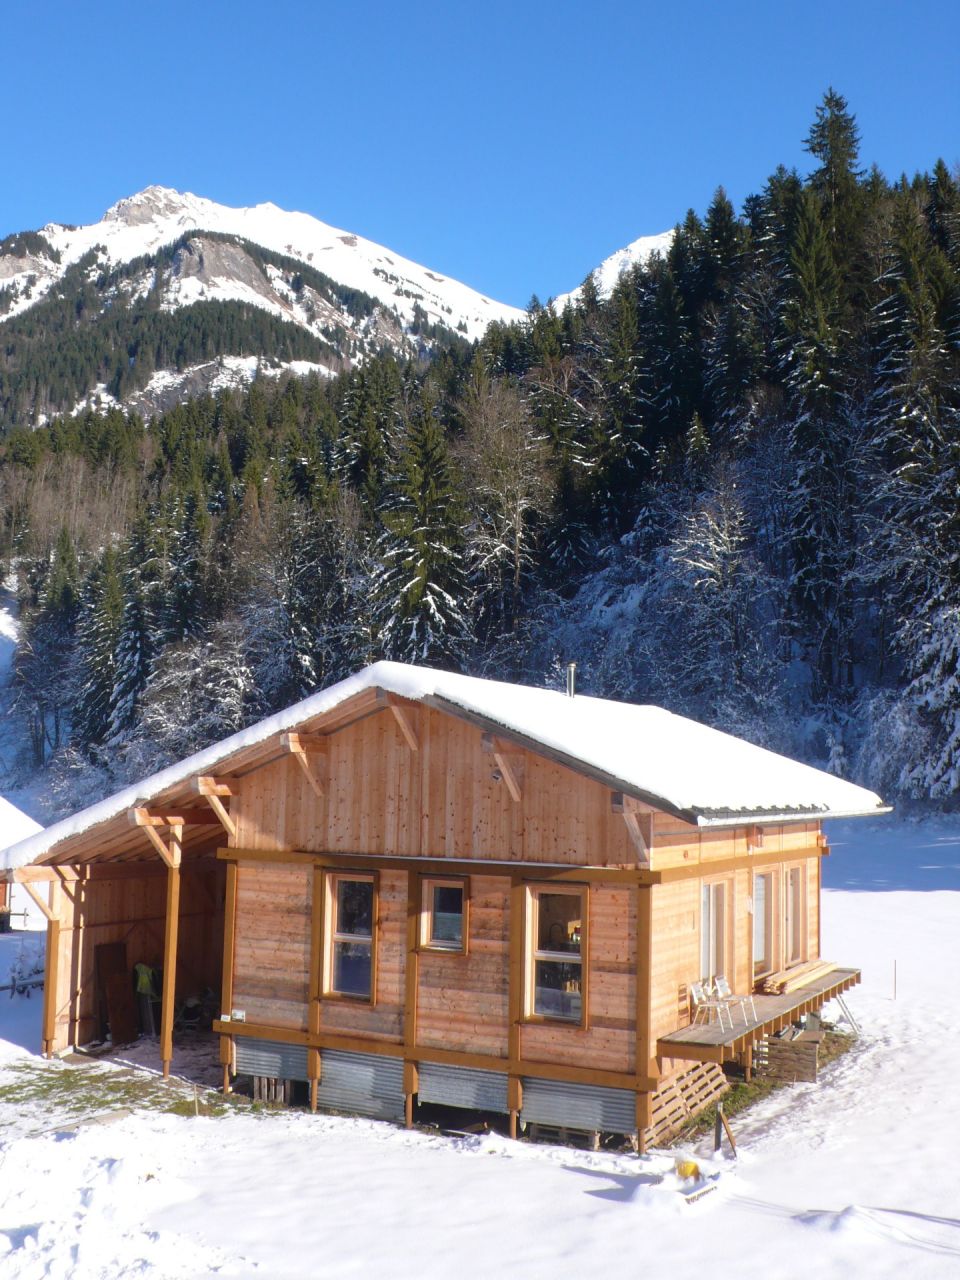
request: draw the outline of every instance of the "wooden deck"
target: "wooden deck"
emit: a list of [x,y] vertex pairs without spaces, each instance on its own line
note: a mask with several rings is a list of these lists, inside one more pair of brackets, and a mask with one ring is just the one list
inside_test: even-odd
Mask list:
[[694,1061],[723,1063],[736,1057],[746,1048],[764,1036],[777,1032],[803,1015],[816,1010],[832,998],[843,993],[860,981],[860,970],[839,968],[786,995],[754,995],[757,1019],[745,1018],[738,1005],[732,1008],[733,1027],[725,1016],[722,1028],[718,1021],[687,1026],[658,1039],[657,1052],[659,1057]]

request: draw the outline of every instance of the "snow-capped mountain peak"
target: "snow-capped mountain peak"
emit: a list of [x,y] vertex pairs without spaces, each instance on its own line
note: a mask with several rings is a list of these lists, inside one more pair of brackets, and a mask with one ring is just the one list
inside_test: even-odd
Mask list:
[[480,336],[492,320],[512,321],[524,315],[519,309],[500,303],[455,280],[431,270],[363,237],[335,228],[306,213],[286,211],[269,202],[250,207],[233,208],[190,193],[155,185],[115,203],[98,223],[74,228],[51,222],[40,232],[60,255],[62,266],[69,265],[97,246],[104,246],[106,260],[114,266],[154,252],[192,230],[239,237],[270,251],[305,262],[342,285],[358,289],[399,312],[401,319],[413,321],[417,312],[425,313],[428,323],[439,323],[472,339]]
[[[623,272],[638,263],[644,263],[655,254],[667,255],[673,240],[673,229],[653,235],[641,237],[615,252],[603,261],[592,273],[600,296],[607,297],[613,289]],[[581,297],[582,285],[568,293],[562,294],[552,300],[555,308],[559,313],[569,303],[576,303]]]
[[[128,313],[170,314],[206,303],[206,325],[220,326],[209,344],[219,359],[176,374],[143,361],[131,363],[132,379],[118,371],[111,383],[84,386],[72,406],[39,392],[27,420],[36,425],[52,412],[68,412],[96,398],[103,405],[116,399],[149,413],[185,396],[222,385],[222,378],[246,380],[251,369],[277,369],[308,365],[320,372],[337,372],[387,348],[404,357],[421,357],[446,335],[478,340],[492,321],[512,322],[524,313],[354,233],[336,228],[306,213],[286,211],[271,202],[237,209],[191,193],[154,185],[114,203],[97,223],[77,227],[53,222],[0,242],[0,324],[7,324],[48,297],[86,294],[82,309],[86,326],[98,322],[88,303],[90,286],[97,291],[103,317],[121,302]],[[221,323],[210,317],[210,303],[234,305],[269,313],[274,319],[268,339],[252,321]],[[296,327],[301,333],[295,340],[277,331],[276,320]],[[246,325],[247,341],[224,335],[237,332],[237,322]]]

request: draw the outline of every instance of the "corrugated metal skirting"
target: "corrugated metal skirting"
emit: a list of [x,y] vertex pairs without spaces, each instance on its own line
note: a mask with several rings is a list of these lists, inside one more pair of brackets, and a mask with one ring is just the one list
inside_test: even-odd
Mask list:
[[237,1036],[235,1040],[236,1052],[236,1069],[238,1074],[301,1081],[307,1081],[307,1047],[300,1045],[294,1045]]
[[560,1081],[524,1077],[522,1081],[523,1091],[521,1121],[591,1131],[630,1134],[636,1132],[636,1094],[629,1090],[589,1086]]
[[449,1065],[423,1062],[419,1066],[419,1101],[479,1110],[506,1113],[508,1109],[507,1098],[507,1074],[455,1067]]
[[318,1090],[318,1105],[380,1119],[401,1120],[404,1114],[403,1063],[401,1059],[378,1055],[353,1053],[336,1050],[322,1050],[321,1055],[321,1078]]

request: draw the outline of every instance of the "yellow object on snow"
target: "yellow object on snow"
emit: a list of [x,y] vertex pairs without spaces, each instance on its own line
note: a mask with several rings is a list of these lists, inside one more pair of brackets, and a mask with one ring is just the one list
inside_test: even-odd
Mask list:
[[698,1165],[695,1161],[687,1159],[678,1159],[675,1166],[676,1174],[682,1179],[695,1179],[700,1177],[700,1170]]

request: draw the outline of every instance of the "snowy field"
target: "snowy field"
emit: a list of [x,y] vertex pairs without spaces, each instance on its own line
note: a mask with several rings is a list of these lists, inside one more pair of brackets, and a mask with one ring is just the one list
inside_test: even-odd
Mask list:
[[833,853],[824,866],[824,955],[863,968],[865,982],[847,998],[864,1031],[857,1048],[827,1068],[818,1084],[782,1089],[734,1123],[742,1154],[737,1162],[697,1150],[702,1168],[720,1173],[717,1191],[691,1206],[675,1191],[674,1152],[635,1157],[512,1143],[496,1137],[448,1140],[373,1122],[290,1113],[261,1116],[240,1109],[220,1117],[174,1116],[128,1101],[98,1122],[79,1123],[57,1086],[86,1073],[101,1082],[121,1068],[44,1063],[16,1045],[36,1042],[41,1001],[0,998],[0,1136],[0,1276],[4,1280],[193,1277],[449,1277],[668,1276],[680,1280],[711,1274],[755,1278],[960,1277],[960,1019],[956,993],[960,954],[960,824],[907,825],[876,820],[832,824]]

